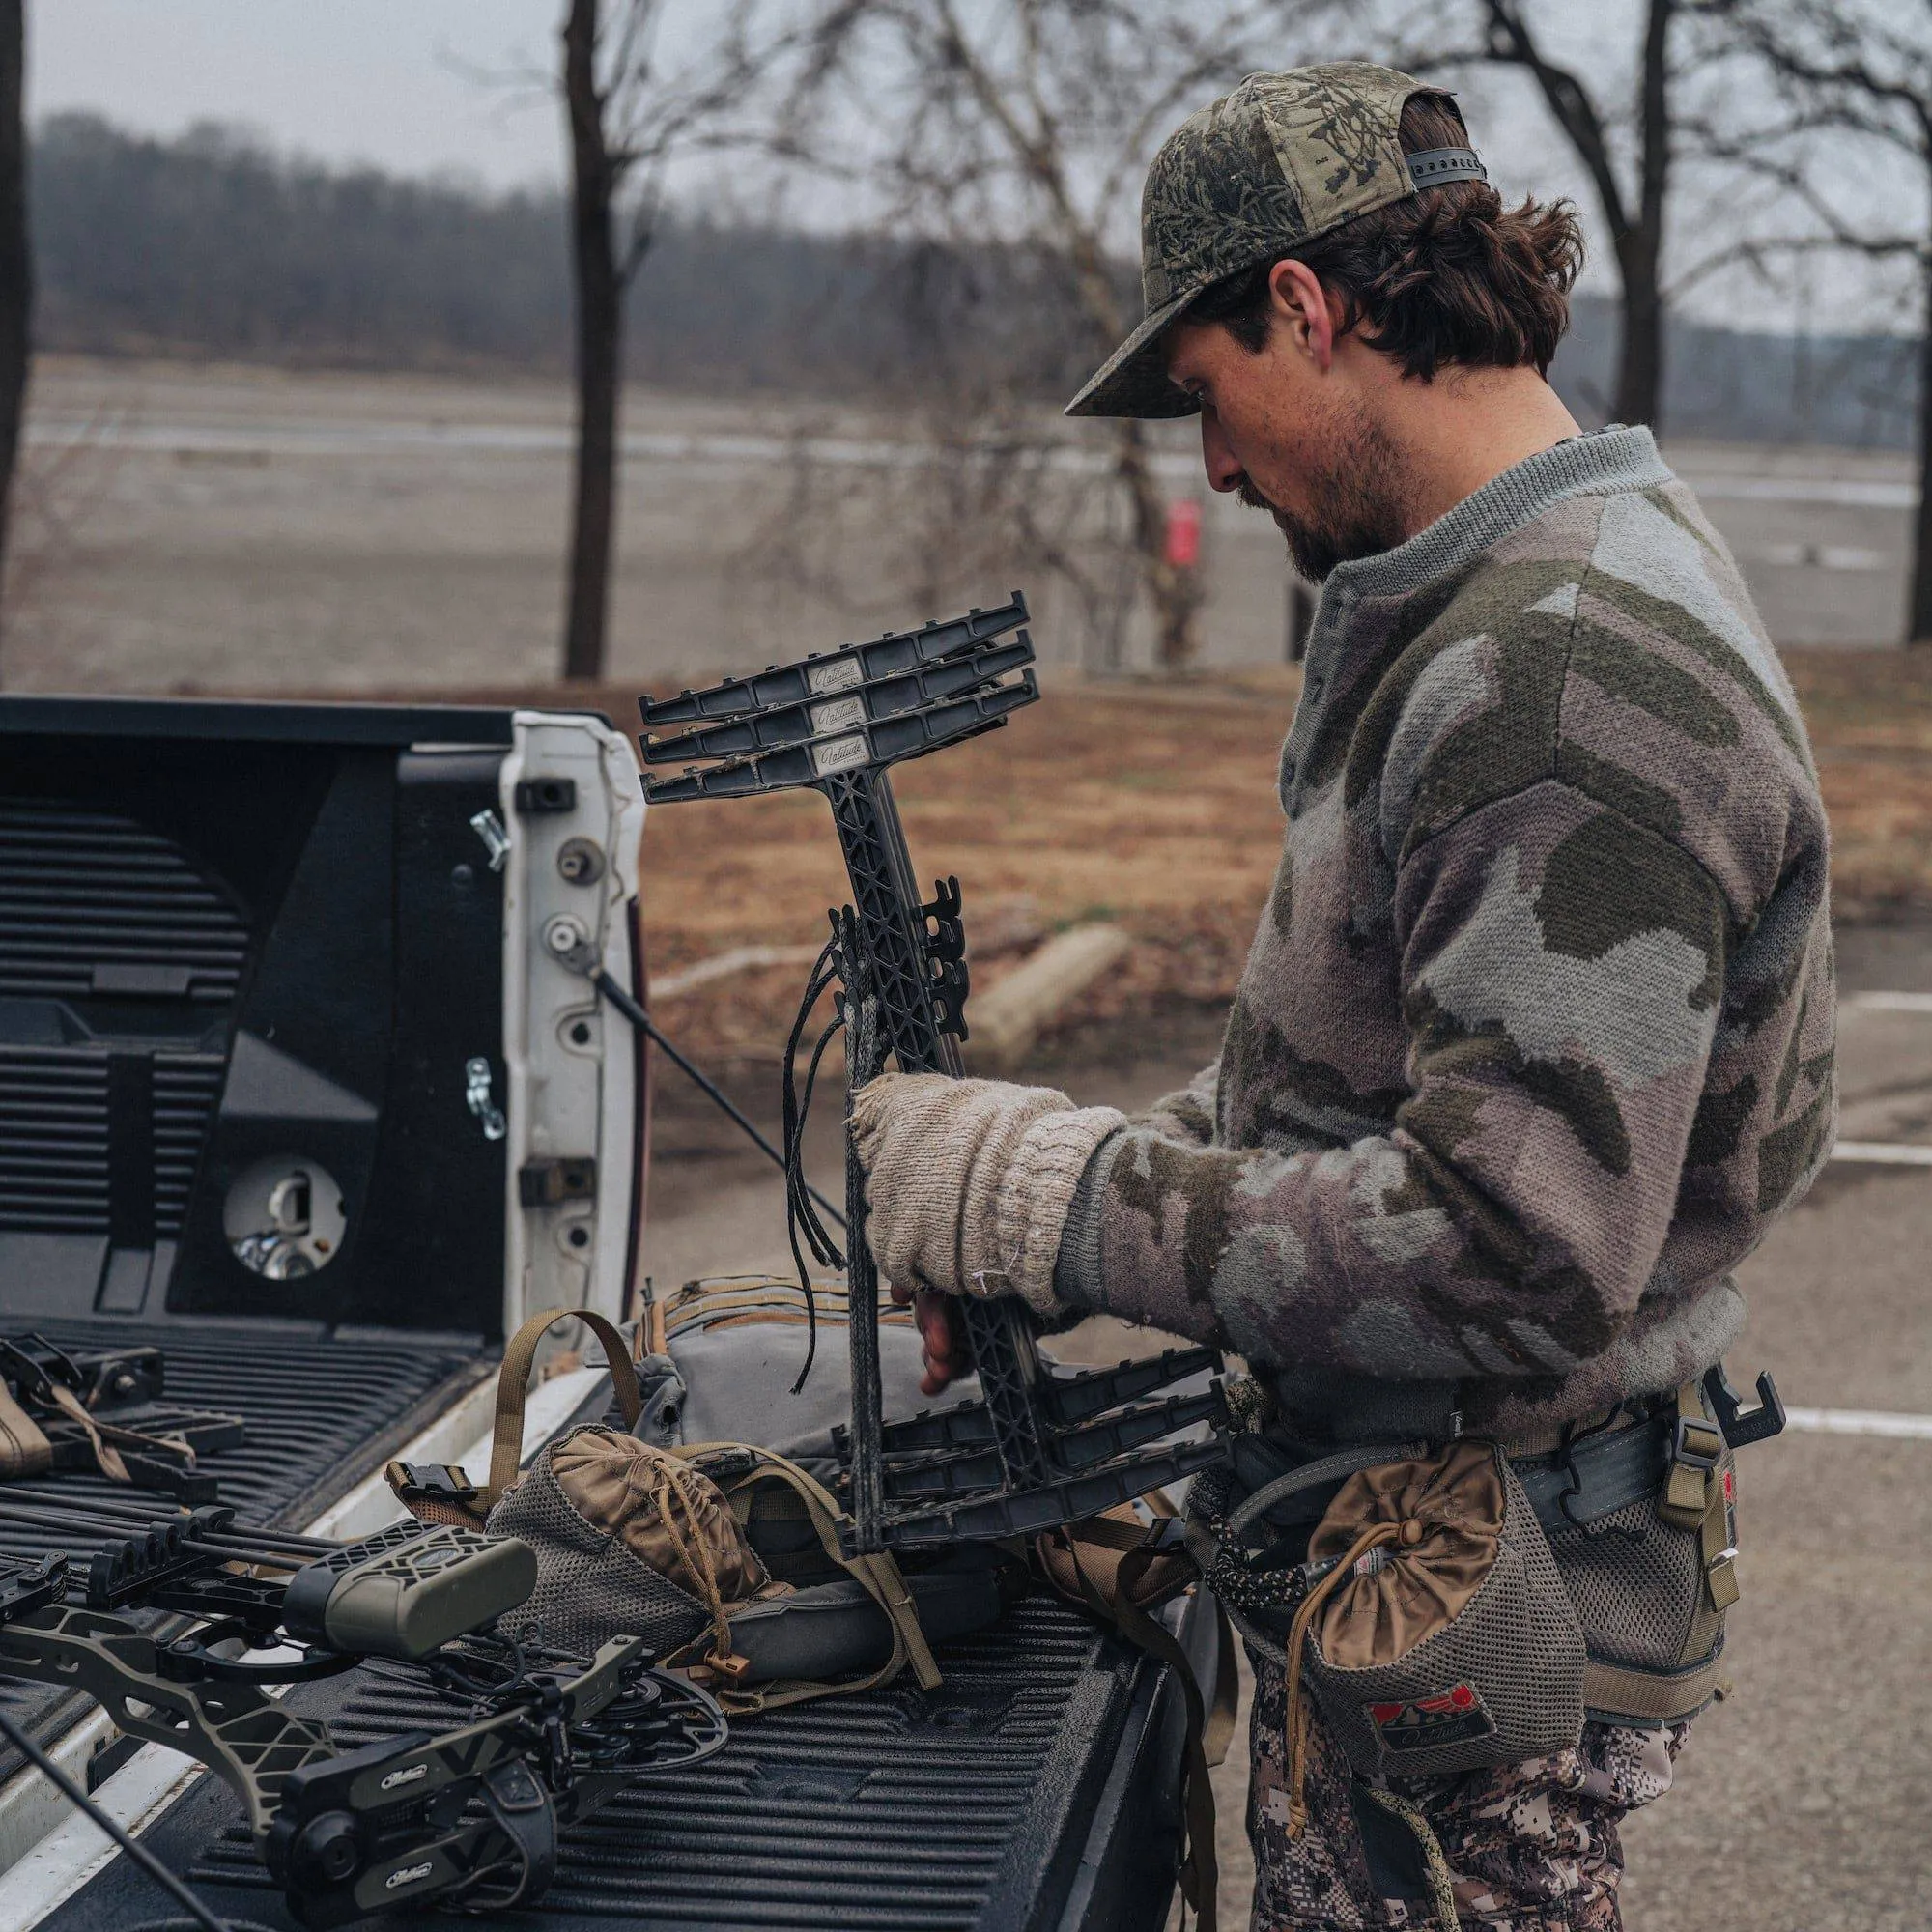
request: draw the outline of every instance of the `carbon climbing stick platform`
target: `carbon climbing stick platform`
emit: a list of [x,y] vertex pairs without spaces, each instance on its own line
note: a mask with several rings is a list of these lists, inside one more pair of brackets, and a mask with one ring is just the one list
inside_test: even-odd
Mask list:
[[[877,1013],[878,1055],[905,1070],[961,1075],[968,980],[958,882],[948,879],[923,903],[888,778],[890,765],[997,727],[1038,696],[1024,599],[1016,592],[1009,603],[660,700],[642,698],[644,764],[684,767],[675,774],[647,773],[643,789],[652,805],[814,788],[828,798],[853,893],[852,943],[861,949]],[[883,1469],[882,1540],[900,1547],[1032,1533],[1147,1492],[1222,1460],[1217,1440],[1149,1445],[1155,1436],[1221,1416],[1211,1350],[1174,1351],[1151,1380],[1146,1364],[1085,1376],[1059,1375],[1041,1360],[1028,1309],[1011,1297],[961,1304],[983,1401],[847,1437],[854,1469]],[[1130,1403],[1188,1376],[1208,1378],[1208,1389],[1163,1406]],[[864,1373],[860,1299],[854,1295],[855,1376]],[[852,1229],[858,1272],[872,1278],[862,1228]]]

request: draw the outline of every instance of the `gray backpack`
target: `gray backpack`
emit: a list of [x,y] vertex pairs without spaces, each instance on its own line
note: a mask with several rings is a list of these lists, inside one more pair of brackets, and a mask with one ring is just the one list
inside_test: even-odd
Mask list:
[[[677,1330],[654,1329],[662,1348],[636,1364],[621,1333],[594,1312],[559,1309],[531,1319],[507,1346],[499,1378],[490,1480],[477,1486],[460,1469],[390,1463],[387,1478],[407,1508],[423,1520],[461,1522],[523,1540],[537,1555],[537,1586],[513,1620],[550,1645],[587,1656],[614,1634],[645,1634],[663,1663],[683,1671],[739,1713],[884,1685],[909,1665],[924,1689],[940,1682],[929,1645],[993,1623],[1024,1586],[1024,1568],[987,1548],[958,1548],[908,1577],[890,1553],[848,1553],[841,1507],[818,1473],[785,1453],[741,1436],[698,1442],[685,1437],[695,1414],[753,1428],[782,1411],[769,1388],[781,1357],[789,1389],[800,1333],[782,1299],[756,1307],[740,1297],[695,1312],[703,1295],[691,1294]],[[604,1347],[622,1427],[589,1424],[543,1447],[525,1470],[519,1464],[526,1383],[539,1341],[553,1325],[579,1319]],[[820,1375],[826,1395],[785,1422],[785,1436],[836,1480],[832,1413],[843,1417],[846,1403],[829,1339],[842,1330],[841,1310],[821,1311]]]

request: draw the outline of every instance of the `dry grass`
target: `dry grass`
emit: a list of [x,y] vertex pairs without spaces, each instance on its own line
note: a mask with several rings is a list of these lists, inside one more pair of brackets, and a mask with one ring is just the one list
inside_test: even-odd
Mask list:
[[[1073,690],[1049,695],[1007,728],[895,771],[894,782],[915,862],[925,878],[948,871],[964,880],[968,935],[1004,923],[1028,899],[1047,928],[1102,917],[1122,922],[1139,942],[1123,972],[1087,997],[1069,1020],[1151,1012],[1164,1002],[1220,1003],[1231,993],[1280,848],[1281,821],[1273,774],[1299,683],[1286,670],[1249,683]],[[647,821],[642,872],[644,918],[656,975],[740,944],[813,940],[825,934],[825,910],[849,896],[823,802],[810,795],[663,808]],[[711,983],[663,1003],[666,1024],[711,1051],[763,1057],[780,1043],[803,975],[783,967]],[[987,984],[1005,962],[976,963],[976,982]]]
[[[1278,855],[1282,826],[1274,786],[1276,761],[1299,688],[1298,674],[1285,669],[1238,680],[1060,689],[1003,730],[903,768],[894,778],[915,861],[925,876],[951,870],[965,882],[969,939],[1030,896],[1048,927],[1106,916],[1123,923],[1139,943],[1124,971],[1078,1003],[1067,1025],[1109,1020],[1154,1026],[1165,1013],[1218,1006],[1231,996]],[[1810,723],[1835,838],[1835,899],[1841,920],[1932,916],[1932,653],[1793,651],[1786,655]],[[652,972],[661,976],[735,946],[818,939],[827,908],[848,895],[824,805],[811,795],[662,808],[648,821],[641,872]],[[666,1025],[696,1050],[724,1059],[767,1060],[779,1052],[803,975],[787,966],[714,981],[661,1003]],[[634,694],[604,695],[613,719],[635,717]],[[976,967],[978,984],[998,977],[1002,960]]]
[[1932,649],[1906,651],[1793,650],[1785,655],[1808,720],[1833,835],[1833,902],[1841,922],[1869,922],[1932,915]]

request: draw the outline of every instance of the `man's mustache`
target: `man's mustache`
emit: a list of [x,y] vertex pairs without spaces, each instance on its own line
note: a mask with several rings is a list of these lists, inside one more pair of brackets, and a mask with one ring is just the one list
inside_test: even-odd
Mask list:
[[1251,479],[1243,474],[1236,490],[1238,500],[1246,507],[1267,513],[1285,532],[1288,526],[1284,520],[1282,511],[1254,486]]

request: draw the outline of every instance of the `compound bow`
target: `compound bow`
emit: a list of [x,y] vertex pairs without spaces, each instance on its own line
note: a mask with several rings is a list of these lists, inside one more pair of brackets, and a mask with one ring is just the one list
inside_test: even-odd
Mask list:
[[[348,1547],[235,1524],[232,1510],[212,1507],[149,1524],[96,1552],[82,1576],[60,1554],[0,1574],[0,1674],[82,1690],[126,1733],[185,1752],[215,1772],[242,1801],[256,1848],[301,1923],[322,1932],[395,1905],[437,1898],[471,1909],[506,1909],[539,1896],[554,1869],[559,1830],[589,1815],[642,1772],[697,1762],[725,1743],[724,1715],[702,1690],[654,1668],[641,1637],[615,1637],[587,1663],[472,1634],[526,1602],[535,1579],[534,1556],[518,1540],[406,1521]],[[324,1723],[284,1708],[277,1689],[346,1670],[375,1658],[422,1674],[430,1687],[467,1699],[469,1719],[440,1735],[422,1731],[345,1753]],[[0,1520],[61,1527],[56,1511],[0,1496]],[[190,1624],[173,1636],[131,1620],[129,1608],[185,1611]]]

